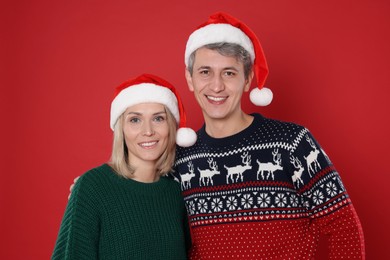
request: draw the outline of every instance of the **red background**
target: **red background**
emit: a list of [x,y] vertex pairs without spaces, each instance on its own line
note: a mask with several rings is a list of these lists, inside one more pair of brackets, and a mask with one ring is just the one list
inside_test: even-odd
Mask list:
[[144,72],[153,73],[167,79],[179,89],[185,103],[191,126],[197,129],[202,124],[202,118],[194,98],[187,88],[184,76],[184,47],[189,33],[213,12],[221,10],[228,12],[243,20],[256,32],[262,43],[270,68],[270,74],[266,84],[274,93],[274,101],[268,108],[260,108],[250,105],[246,95],[244,109],[248,112],[258,112],[277,119],[297,122],[308,127],[331,158],[339,172],[359,214],[364,229],[368,259],[388,259],[389,205],[388,184],[390,179],[387,163],[389,159],[389,111],[388,90],[389,84],[390,2],[385,0],[311,1],[266,0],[216,1],[96,1],[90,0],[20,1],[2,1],[0,11],[1,85],[0,114],[2,122],[1,130],[0,235],[0,259],[48,259],[51,255],[67,200],[69,186],[74,178],[87,170],[108,160],[111,149],[112,134],[109,125],[109,109],[114,87],[126,79]]

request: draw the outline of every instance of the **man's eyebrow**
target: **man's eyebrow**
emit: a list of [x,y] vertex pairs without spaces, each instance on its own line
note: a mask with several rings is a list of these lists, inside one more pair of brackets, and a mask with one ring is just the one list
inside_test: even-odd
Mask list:
[[196,69],[198,70],[205,69],[209,69],[212,67],[208,66],[201,66]]
[[238,71],[240,70],[235,67],[226,67],[222,70],[231,70]]
[[[239,69],[237,69],[237,68],[233,66],[228,66],[230,67],[225,67],[221,70],[230,70],[239,71]],[[204,65],[206,66],[201,66],[196,69],[198,70],[207,69],[211,69],[211,66],[208,66]]]

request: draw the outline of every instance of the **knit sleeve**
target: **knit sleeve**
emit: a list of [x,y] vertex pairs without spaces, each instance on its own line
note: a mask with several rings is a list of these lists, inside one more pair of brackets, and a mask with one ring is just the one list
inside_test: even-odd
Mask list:
[[99,223],[99,218],[98,211],[96,207],[97,203],[91,184],[84,174],[78,180],[75,185],[65,211],[60,228],[56,243],[52,257],[53,260],[76,259],[97,259],[98,247]]
[[364,237],[360,221],[346,190],[338,173],[327,155],[309,131],[306,129],[305,134],[301,136],[296,149],[291,155],[290,161],[295,169],[292,176],[295,185],[305,205],[312,220],[311,229],[312,234],[319,232],[321,236],[325,235],[328,239],[330,259],[339,259],[343,258],[364,259],[365,257]]
[[188,253],[192,245],[191,234],[190,226],[189,223],[189,219],[187,213],[187,212],[184,206],[183,207],[183,216],[184,214],[183,221],[183,226],[185,238],[186,253],[187,251]]

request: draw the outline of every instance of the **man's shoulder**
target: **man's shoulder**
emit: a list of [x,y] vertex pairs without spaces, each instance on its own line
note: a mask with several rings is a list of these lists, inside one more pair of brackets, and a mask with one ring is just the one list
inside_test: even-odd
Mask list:
[[253,115],[255,118],[255,122],[271,127],[288,128],[299,129],[303,129],[306,128],[302,125],[295,122],[290,121],[281,119],[266,117],[260,114],[255,113],[250,115]]

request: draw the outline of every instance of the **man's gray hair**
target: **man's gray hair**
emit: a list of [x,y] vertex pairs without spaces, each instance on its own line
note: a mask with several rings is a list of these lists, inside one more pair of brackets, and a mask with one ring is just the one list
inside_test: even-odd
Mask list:
[[[222,42],[220,43],[216,43],[208,44],[201,47],[216,51],[220,54],[224,56],[237,58],[236,59],[244,64],[244,75],[247,80],[251,72],[253,65],[249,52],[247,51],[241,46],[237,44],[231,43]],[[189,57],[187,69],[190,73],[192,77],[193,71],[193,65],[195,61],[196,49]]]

